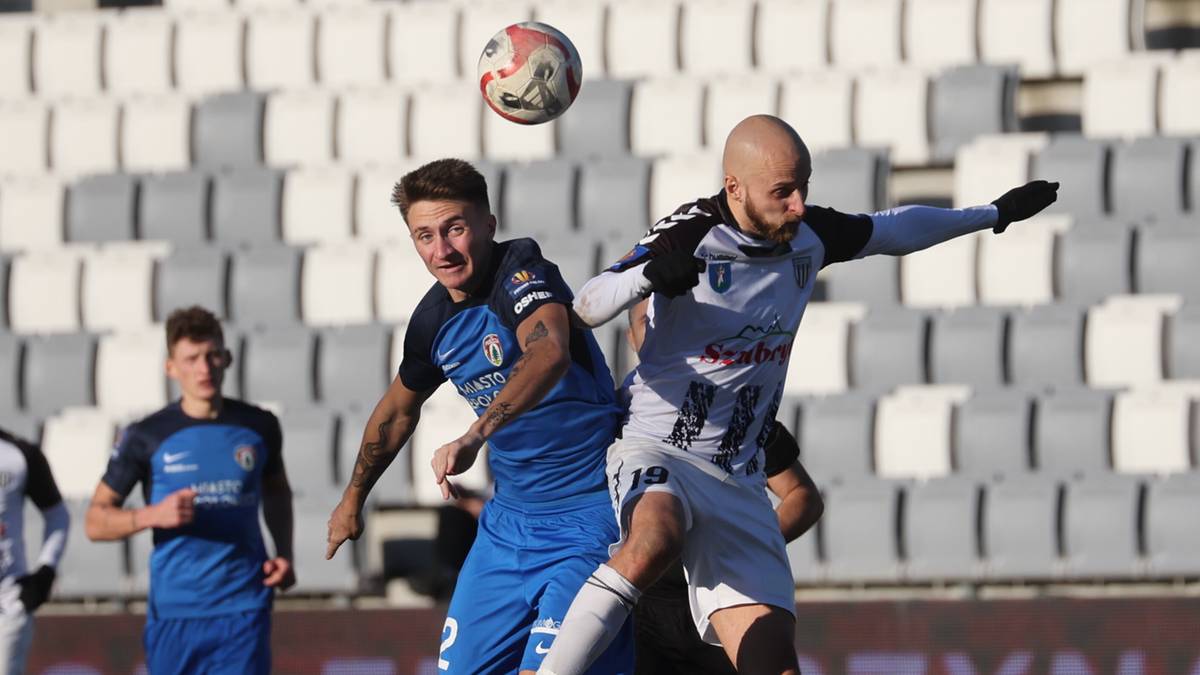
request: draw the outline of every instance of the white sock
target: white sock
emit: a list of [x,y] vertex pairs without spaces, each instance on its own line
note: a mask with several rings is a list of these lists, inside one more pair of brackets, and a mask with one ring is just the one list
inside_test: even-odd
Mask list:
[[564,619],[550,650],[538,671],[538,675],[581,675],[613,640],[633,609],[641,594],[633,584],[611,567],[603,563],[592,574],[575,597]]

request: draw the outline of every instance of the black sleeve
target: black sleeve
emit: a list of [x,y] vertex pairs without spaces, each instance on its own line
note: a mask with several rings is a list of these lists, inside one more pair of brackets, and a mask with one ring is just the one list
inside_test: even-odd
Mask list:
[[267,477],[277,475],[283,472],[284,466],[282,455],[282,432],[278,418],[272,413],[264,410],[265,420],[261,432],[266,446],[267,456],[263,471],[263,477]]
[[804,221],[820,239],[825,249],[825,253],[822,267],[851,260],[866,246],[873,232],[873,223],[869,215],[861,214],[846,214],[827,208],[816,206],[807,206]]
[[130,426],[124,430],[110,458],[102,481],[125,499],[139,481],[145,481],[149,475],[149,454],[145,440],[138,432],[136,426]]
[[798,443],[790,431],[782,424],[776,420],[764,448],[765,460],[764,472],[769,478],[786,470],[795,462],[799,455]]
[[713,198],[684,204],[673,213],[655,223],[641,240],[626,254],[606,269],[613,272],[623,272],[676,249],[681,249],[694,252],[710,230],[721,223],[722,218],[717,200]]
[[403,355],[398,374],[405,387],[416,392],[425,392],[436,388],[447,379],[441,369],[434,365],[431,353],[438,326],[432,324],[429,318],[434,313],[417,311],[406,329],[403,346]]
[[62,498],[48,463],[39,446],[21,439],[11,438],[11,442],[21,451],[25,459],[27,470],[25,488],[25,493],[39,509],[43,511],[60,503]]
[[573,300],[573,295],[556,266],[548,261],[543,260],[529,260],[507,271],[500,285],[502,290],[493,295],[493,310],[505,326],[515,332],[522,321],[542,306],[548,304],[561,304],[569,308]]

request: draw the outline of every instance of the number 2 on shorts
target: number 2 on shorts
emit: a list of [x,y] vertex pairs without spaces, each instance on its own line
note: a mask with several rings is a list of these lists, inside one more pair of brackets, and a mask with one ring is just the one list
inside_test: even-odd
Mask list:
[[442,658],[442,654],[456,641],[458,629],[457,621],[451,617],[447,617],[444,627],[443,632],[448,633],[442,642],[439,651],[439,657],[437,665],[439,670],[448,670],[450,665],[448,660]]
[[632,473],[633,479],[630,490],[636,490],[641,482],[648,486],[663,483],[669,478],[669,473],[666,468],[659,466],[651,466],[646,469],[643,477],[643,469],[639,468]]

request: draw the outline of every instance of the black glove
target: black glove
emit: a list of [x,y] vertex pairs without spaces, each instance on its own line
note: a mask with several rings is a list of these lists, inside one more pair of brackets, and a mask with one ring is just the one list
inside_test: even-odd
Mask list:
[[49,597],[52,585],[56,576],[55,570],[48,566],[42,565],[34,572],[18,579],[16,583],[21,587],[20,599],[28,614],[33,614]]
[[653,258],[646,265],[644,273],[652,285],[652,290],[669,298],[673,298],[684,294],[699,284],[699,274],[705,270],[706,263],[685,250],[675,249],[661,256]]
[[1035,180],[1024,185],[1010,190],[992,202],[998,209],[998,219],[996,224],[993,228],[993,232],[998,234],[1003,232],[1013,222],[1027,219],[1037,214],[1057,200],[1058,182],[1050,182],[1042,180]]

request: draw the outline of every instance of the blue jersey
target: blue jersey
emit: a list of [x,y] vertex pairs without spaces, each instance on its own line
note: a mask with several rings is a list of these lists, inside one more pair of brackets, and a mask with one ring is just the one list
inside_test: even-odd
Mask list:
[[274,414],[240,401],[225,399],[222,411],[215,419],[195,419],[185,414],[177,402],[127,427],[110,460],[102,482],[125,498],[140,481],[146,504],[156,504],[173,492],[190,487],[196,490],[194,521],[186,526],[153,531],[154,548],[150,563],[151,572],[149,614],[157,618],[199,618],[269,608],[273,590],[263,585],[263,563],[267,557],[259,523],[262,478],[283,472],[280,426]]
[[[444,287],[436,283],[418,304],[407,329],[399,375],[405,387],[418,392],[430,391],[449,379],[478,415],[482,414],[505,384],[513,366],[522,354],[516,334],[519,323],[543,305],[557,303],[570,308],[573,297],[556,266],[544,259],[536,243],[528,238],[494,244],[487,278],[482,287],[462,302],[454,303]],[[498,500],[527,505],[555,501],[585,493],[605,490],[605,454],[617,431],[618,415],[612,379],[602,353],[590,331],[570,328],[570,365],[566,374],[538,405],[503,426],[488,440],[488,455]]]

